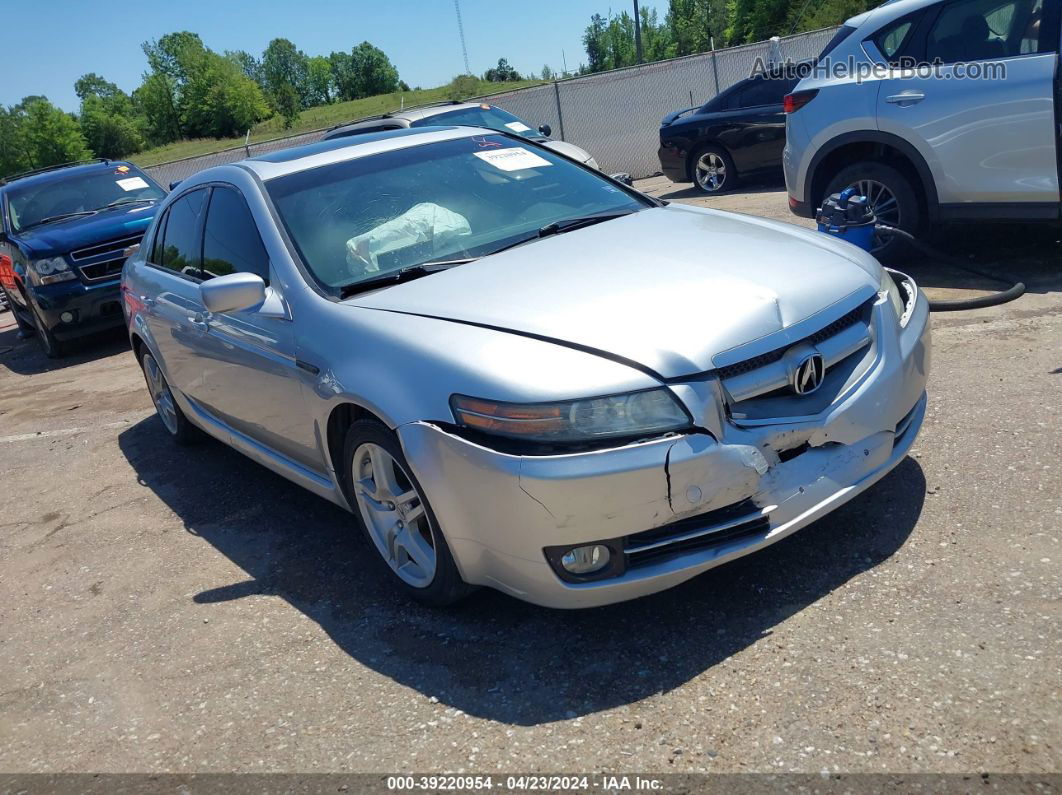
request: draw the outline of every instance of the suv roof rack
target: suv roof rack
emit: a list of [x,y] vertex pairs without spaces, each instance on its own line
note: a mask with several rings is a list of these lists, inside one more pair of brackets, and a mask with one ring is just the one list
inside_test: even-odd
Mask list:
[[92,158],[90,159],[67,162],[30,170],[9,175],[0,178],[0,185],[6,184],[15,180],[68,167],[93,163],[108,163],[113,161],[109,158]]
[[472,99],[462,100],[451,99],[415,105],[389,111],[385,113],[362,117],[336,124],[326,130],[328,132],[352,124],[388,118],[393,118],[396,114],[407,111],[416,110],[433,107],[464,104],[473,101]]

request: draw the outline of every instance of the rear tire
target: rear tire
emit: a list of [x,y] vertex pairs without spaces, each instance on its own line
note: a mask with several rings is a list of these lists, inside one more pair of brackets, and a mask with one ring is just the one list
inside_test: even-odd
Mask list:
[[202,440],[202,432],[190,423],[177,403],[161,369],[151,353],[145,350],[141,356],[141,365],[147,386],[158,415],[166,432],[178,446],[187,446]]
[[[862,161],[841,169],[828,184],[824,193],[819,199],[818,207],[831,195],[853,185],[870,199],[879,223],[897,227],[917,237],[923,232],[924,218],[916,192],[909,179],[894,167],[874,161]],[[876,236],[871,253],[881,261],[893,261],[910,253],[910,246],[898,237]]]
[[737,186],[738,180],[736,169],[730,156],[724,148],[716,144],[707,144],[696,150],[690,161],[690,173],[695,188],[707,195],[717,195],[732,190]]
[[378,421],[365,419],[353,422],[347,430],[344,447],[341,486],[377,558],[387,572],[389,581],[411,599],[437,607],[451,605],[475,590],[463,581],[431,507],[405,458],[397,437]]

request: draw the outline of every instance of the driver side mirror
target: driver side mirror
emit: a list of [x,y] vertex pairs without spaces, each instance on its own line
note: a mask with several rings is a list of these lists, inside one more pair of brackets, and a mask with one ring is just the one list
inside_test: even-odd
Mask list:
[[550,137],[552,130],[549,124],[544,123],[537,129],[543,136]]
[[207,311],[211,313],[220,313],[243,310],[260,304],[266,299],[266,286],[264,280],[257,274],[242,272],[217,277],[201,283],[199,287],[200,298]]

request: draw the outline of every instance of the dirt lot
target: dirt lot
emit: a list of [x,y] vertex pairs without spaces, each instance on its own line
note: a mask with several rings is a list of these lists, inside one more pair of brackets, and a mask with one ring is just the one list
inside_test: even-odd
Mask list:
[[[181,450],[169,445],[121,335],[95,341],[71,358],[53,364],[16,335],[8,312],[0,321],[0,771],[645,771],[942,771],[1048,772],[1062,768],[1062,627],[1059,598],[1062,593],[1062,254],[1056,229],[981,225],[943,233],[941,245],[1029,283],[1029,295],[1002,308],[934,316],[934,366],[927,423],[908,460],[869,493],[785,541],[666,593],[627,604],[578,613],[546,611],[485,590],[449,613],[419,609],[396,598],[354,536],[349,516],[216,443]],[[710,201],[713,206],[789,219],[783,193],[771,186]],[[909,269],[933,295],[969,293],[970,276],[913,262]],[[693,192],[657,179],[642,184],[656,195],[690,201]]]

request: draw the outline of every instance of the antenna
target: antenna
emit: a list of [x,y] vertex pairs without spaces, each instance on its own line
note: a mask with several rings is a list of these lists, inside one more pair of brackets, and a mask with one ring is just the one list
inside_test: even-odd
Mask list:
[[464,35],[462,20],[459,3],[459,0],[454,0],[454,4],[464,63],[465,71],[466,74],[471,74],[468,57],[467,48]]

